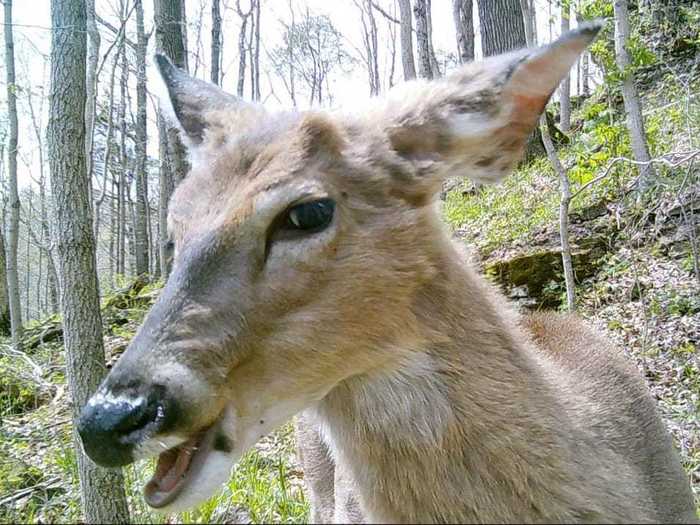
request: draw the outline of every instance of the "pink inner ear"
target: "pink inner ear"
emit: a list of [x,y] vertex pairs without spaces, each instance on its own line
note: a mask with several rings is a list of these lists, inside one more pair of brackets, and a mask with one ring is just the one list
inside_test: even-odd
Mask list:
[[541,96],[530,96],[522,94],[513,94],[513,112],[511,116],[511,124],[518,123],[534,128],[538,118],[544,109],[549,98],[549,95],[545,97]]

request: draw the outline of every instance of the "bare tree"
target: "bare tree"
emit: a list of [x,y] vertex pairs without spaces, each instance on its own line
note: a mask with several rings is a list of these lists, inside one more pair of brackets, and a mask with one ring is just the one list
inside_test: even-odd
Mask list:
[[526,40],[527,46],[530,47],[537,45],[537,35],[536,12],[534,4],[534,0],[520,0],[520,4],[523,15]]
[[239,60],[237,91],[238,97],[243,97],[244,93],[245,79],[247,60],[247,36],[249,20],[251,18],[253,11],[253,2],[251,2],[247,11],[242,10],[240,6],[240,0],[236,0],[236,11],[241,21],[241,28],[239,34],[238,48]]
[[[332,93],[327,89],[327,81],[329,73],[336,67],[345,67],[352,59],[343,48],[341,35],[326,15],[313,15],[307,10],[300,21],[294,21],[293,25],[285,27],[282,44],[271,51],[269,56],[278,75],[289,86],[286,77],[288,73],[305,84],[308,89],[309,104],[332,102]],[[290,54],[290,48],[295,51]]]
[[17,260],[20,212],[20,204],[17,186],[18,119],[17,114],[17,86],[15,82],[15,64],[12,11],[13,5],[11,0],[4,0],[4,25],[7,99],[9,127],[8,148],[8,183],[10,211],[10,218],[7,237],[8,243],[6,257],[6,268],[11,320],[12,343],[17,348],[21,346],[22,322]]
[[419,76],[427,79],[431,79],[437,76],[433,68],[434,57],[432,52],[431,33],[429,11],[429,4],[427,0],[414,0],[413,11],[416,27],[416,34],[418,57],[418,68]]
[[634,75],[632,69],[632,63],[626,46],[630,38],[628,4],[627,0],[614,0],[613,4],[615,20],[615,50],[617,67],[623,76],[622,85],[622,93],[626,113],[627,125],[630,135],[632,151],[636,161],[646,164],[640,164],[640,175],[637,186],[638,190],[643,191],[649,187],[656,178],[655,170],[650,160],[640,100],[635,85]]
[[[129,74],[129,70],[126,53],[126,44],[122,41],[119,52],[121,60],[120,100],[119,111],[120,133],[120,163],[116,187],[117,193],[117,222],[116,273],[121,276],[126,274],[125,256],[126,252],[126,193],[128,161],[126,142],[127,138],[127,123],[126,119],[127,99],[127,89]],[[126,1],[121,0],[122,4],[122,23],[126,23]]]
[[[571,109],[571,102],[570,98],[571,92],[571,87],[570,83],[571,73],[569,71],[561,83],[559,92],[560,96],[560,127],[562,132],[568,133],[570,129]],[[561,15],[561,34],[568,32],[570,24],[570,7],[569,0],[563,0],[561,4],[560,17]]]
[[441,73],[434,49],[433,43],[432,32],[433,28],[432,21],[432,4],[431,0],[426,0],[426,18],[427,24],[428,38],[429,58],[431,66],[431,70],[434,78],[441,76]]
[[260,0],[254,0],[254,29],[255,36],[251,53],[252,81],[252,101],[259,101],[261,97],[260,86],[260,67],[259,63],[260,51],[260,17],[261,13]]
[[148,139],[147,130],[147,98],[146,75],[146,57],[148,40],[145,31],[144,23],[143,0],[136,0],[137,47],[136,54],[137,70],[136,81],[137,115],[135,131],[135,147],[136,159],[135,182],[134,253],[135,273],[139,275],[148,274],[149,268],[148,215],[149,211],[148,204],[147,144]]
[[[580,80],[581,87],[580,94],[586,97],[590,95],[589,75],[590,63],[590,58],[589,53],[586,49],[582,54],[579,60],[581,65]],[[576,14],[577,21],[579,25],[583,22],[583,18],[577,9]]]
[[540,119],[540,124],[542,139],[549,159],[560,181],[560,198],[559,221],[560,235],[562,254],[562,259],[567,297],[567,305],[568,311],[573,312],[576,308],[574,275],[569,238],[569,208],[571,197],[570,184],[567,171],[562,165],[559,159],[550,135],[545,112]]
[[87,63],[87,87],[86,110],[86,158],[88,178],[92,182],[93,164],[93,147],[98,80],[97,73],[101,39],[96,23],[95,4],[95,0],[86,0],[88,40]]
[[398,0],[400,15],[400,29],[401,51],[402,63],[404,75],[404,80],[416,79],[416,72],[413,51],[413,35],[412,14],[410,0]]
[[[61,301],[67,377],[71,393],[74,421],[89,397],[97,388],[106,371],[97,280],[89,188],[86,167],[85,101],[86,97],[86,17],[85,0],[51,0],[51,20],[53,36],[51,43],[50,108],[47,139],[51,182],[54,200],[53,235],[60,278]],[[121,473],[115,469],[105,469],[98,467],[85,456],[74,434],[84,520],[90,523],[123,523],[129,520],[128,510]]]
[[460,63],[466,63],[474,60],[474,35],[473,12],[473,4],[472,0],[453,0],[453,18],[456,30],[456,35],[458,55]]
[[[480,28],[482,49],[485,57],[503,53],[527,46],[524,18],[519,0],[478,0],[477,3],[481,25]],[[524,157],[526,162],[545,153],[539,128],[535,127],[534,132],[528,137]]]
[[361,54],[368,73],[368,77],[370,92],[372,96],[379,94],[381,90],[381,82],[379,74],[379,60],[378,31],[375,17],[373,4],[371,0],[354,0],[355,5],[359,8],[361,15],[362,33],[365,53]]
[[[39,189],[39,211],[40,233],[36,234],[30,226],[31,221],[26,221],[30,235],[39,249],[40,255],[39,265],[41,266],[41,255],[46,256],[48,269],[47,276],[47,309],[53,314],[59,311],[56,269],[51,250],[51,239],[47,209],[44,146],[44,131],[41,121],[45,97],[45,91],[42,83],[39,94],[40,104],[38,111],[35,111],[33,89],[27,89],[27,102],[37,147],[39,166],[39,179],[35,180]],[[86,158],[89,151],[86,147]],[[86,125],[86,134],[89,129]],[[86,104],[86,114],[88,109]]]
[[222,20],[220,10],[220,0],[212,0],[211,14],[212,16],[211,49],[211,80],[214,84],[219,85],[221,81],[220,76],[221,54],[222,44],[222,37],[221,28]]
[[0,334],[5,335],[11,335],[11,319],[8,290],[7,290],[6,267],[6,262],[4,236],[0,228]]
[[[160,166],[159,175],[159,230],[161,234],[160,242],[161,268],[162,277],[167,278],[170,269],[168,252],[169,241],[166,237],[167,227],[167,206],[174,188],[186,175],[189,169],[186,157],[186,152],[176,129],[172,128],[168,129],[164,119],[159,115],[158,119]],[[154,17],[157,51],[164,53],[178,68],[187,69],[187,63],[183,11],[181,0],[154,0]],[[168,181],[162,178],[168,176]]]
[[[105,142],[105,150],[102,170],[103,178],[103,184],[99,195],[94,202],[94,236],[96,240],[99,239],[100,226],[101,220],[101,208],[107,195],[107,188],[109,177],[110,162],[112,153],[112,148],[114,129],[114,113],[115,99],[114,94],[116,70],[119,59],[119,53],[114,56],[110,77],[109,92],[109,105],[107,113],[107,128]],[[123,33],[121,38],[124,38]]]

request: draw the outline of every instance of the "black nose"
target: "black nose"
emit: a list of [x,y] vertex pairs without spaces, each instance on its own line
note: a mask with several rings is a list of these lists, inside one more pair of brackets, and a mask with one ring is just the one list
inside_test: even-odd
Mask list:
[[159,430],[164,421],[164,398],[155,390],[146,396],[121,394],[117,395],[111,393],[109,389],[102,388],[90,400],[82,410],[78,424],[78,431],[87,454],[97,463],[104,466],[112,467],[130,464],[134,459],[133,454],[134,448],[146,438]]

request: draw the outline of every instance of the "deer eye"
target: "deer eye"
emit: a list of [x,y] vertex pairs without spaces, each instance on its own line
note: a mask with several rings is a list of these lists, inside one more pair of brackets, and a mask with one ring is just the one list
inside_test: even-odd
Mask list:
[[309,233],[322,230],[329,225],[333,217],[335,203],[330,199],[322,199],[314,201],[308,202],[296,205],[288,210],[285,222],[283,228],[289,230],[303,231]]

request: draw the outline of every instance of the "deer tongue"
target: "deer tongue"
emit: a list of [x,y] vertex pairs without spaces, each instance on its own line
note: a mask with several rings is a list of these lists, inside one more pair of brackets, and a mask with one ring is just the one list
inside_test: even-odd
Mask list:
[[181,445],[165,452],[159,455],[157,465],[154,473],[152,477],[145,487],[146,492],[152,494],[159,493],[163,493],[167,494],[175,489],[185,476],[191,463],[192,458],[197,448],[199,438],[195,437]]

